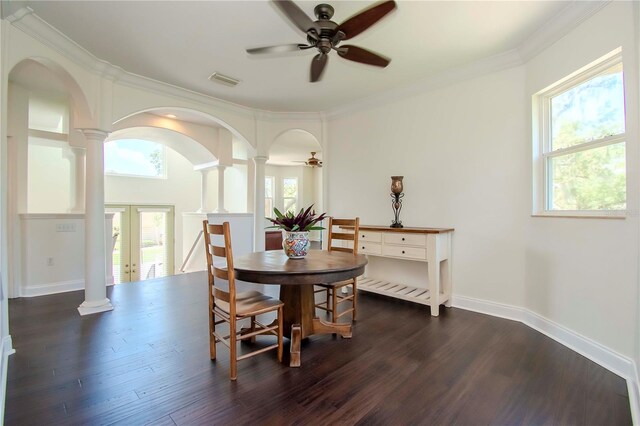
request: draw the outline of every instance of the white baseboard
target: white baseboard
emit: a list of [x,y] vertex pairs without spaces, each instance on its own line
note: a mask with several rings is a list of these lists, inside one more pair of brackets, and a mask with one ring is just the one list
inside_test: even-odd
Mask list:
[[[79,280],[74,280],[57,282],[42,284],[32,285],[21,288],[21,297],[33,297],[54,294],[73,291],[84,290],[84,279]],[[111,286],[114,285],[114,281],[113,276],[106,278],[107,286]]]
[[0,356],[1,370],[0,374],[1,374],[0,380],[2,380],[1,384],[0,405],[0,424],[4,424],[5,405],[6,397],[7,374],[8,368],[8,356],[16,352],[13,348],[11,336],[10,335],[3,338],[1,344],[0,350],[1,352]]
[[637,369],[634,361],[593,340],[586,337],[534,312],[524,308],[469,297],[454,295],[451,302],[454,307],[521,322],[526,325],[540,332],[625,379],[628,387],[632,415],[634,424],[640,424],[640,393],[638,387],[639,381]]
[[639,386],[640,382],[637,367],[634,362],[635,379],[631,380],[627,379],[627,385],[630,403],[631,414],[632,416],[632,421],[634,425],[640,425],[640,391]]

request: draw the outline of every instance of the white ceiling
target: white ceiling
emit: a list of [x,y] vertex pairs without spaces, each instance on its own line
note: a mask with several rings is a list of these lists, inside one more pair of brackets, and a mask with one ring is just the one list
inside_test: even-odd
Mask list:
[[[12,7],[27,4],[43,19],[96,56],[130,72],[247,106],[275,111],[326,111],[382,91],[407,85],[437,73],[516,48],[569,3],[556,1],[474,1],[458,2],[398,1],[398,9],[349,43],[376,51],[393,59],[385,70],[344,60],[332,53],[322,82],[311,84],[308,80],[312,51],[260,58],[248,57],[245,48],[304,42],[304,36],[285,19],[269,1],[39,1],[12,2]],[[333,1],[336,11],[333,20],[338,23],[374,3],[367,1]],[[237,87],[229,87],[207,80],[214,70],[242,80]],[[321,1],[296,1],[313,18],[313,7]]]

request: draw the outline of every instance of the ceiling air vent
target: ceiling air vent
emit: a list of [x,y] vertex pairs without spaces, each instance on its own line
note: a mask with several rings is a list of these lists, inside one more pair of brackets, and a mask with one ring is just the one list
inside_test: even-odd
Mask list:
[[209,80],[213,81],[229,86],[233,87],[237,85],[240,81],[240,80],[224,75],[218,72],[214,72],[209,78]]

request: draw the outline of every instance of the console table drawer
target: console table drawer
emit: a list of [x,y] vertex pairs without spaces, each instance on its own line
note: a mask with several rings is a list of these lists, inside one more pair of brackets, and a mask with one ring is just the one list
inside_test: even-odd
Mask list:
[[380,243],[382,240],[382,234],[378,232],[361,231],[359,234],[359,241],[362,242],[375,242]]
[[384,236],[384,244],[393,244],[410,245],[417,246],[426,247],[426,235],[419,234],[397,233],[386,233]]
[[374,243],[366,241],[359,241],[358,248],[358,253],[360,254],[382,255],[382,248],[381,244],[377,243]]
[[424,248],[411,247],[397,246],[385,245],[383,251],[383,256],[390,256],[394,257],[411,259],[422,260],[426,260],[427,258],[426,249]]

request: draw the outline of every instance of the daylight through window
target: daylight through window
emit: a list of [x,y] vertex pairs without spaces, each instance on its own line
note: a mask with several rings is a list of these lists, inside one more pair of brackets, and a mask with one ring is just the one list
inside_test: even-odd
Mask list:
[[297,214],[298,188],[298,182],[297,178],[283,178],[283,191],[284,211],[290,211]]
[[166,150],[164,145],[146,140],[132,139],[122,139],[105,143],[105,173],[111,175],[116,175],[157,178],[166,178]]
[[623,66],[619,54],[594,66],[566,82],[540,95],[541,119],[540,135],[542,140],[540,160],[544,178],[544,209],[549,212],[576,211],[620,211],[626,208],[625,108],[624,101]]
[[274,177],[270,176],[265,176],[265,217],[274,217],[274,210],[273,212],[274,204],[274,191],[275,181]]

